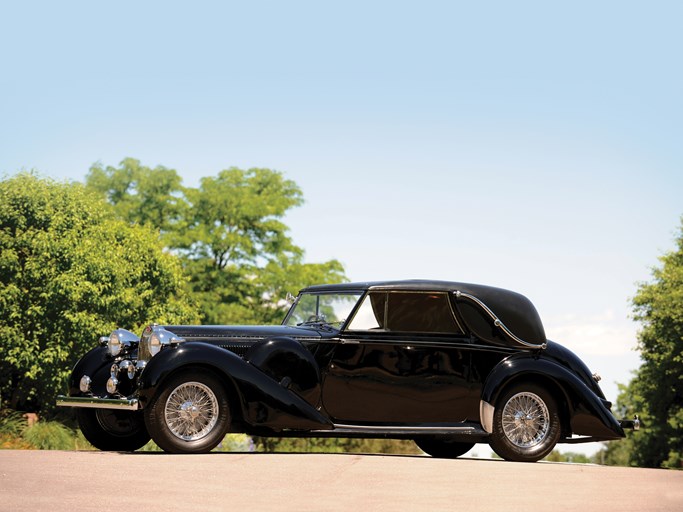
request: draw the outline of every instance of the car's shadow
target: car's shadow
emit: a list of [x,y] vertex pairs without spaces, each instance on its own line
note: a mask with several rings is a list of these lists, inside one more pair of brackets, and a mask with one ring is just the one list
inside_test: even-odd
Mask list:
[[[248,456],[253,457],[284,456],[291,457],[314,456],[352,457],[375,458],[385,458],[389,457],[393,458],[423,460],[423,461],[434,460],[439,460],[493,462],[506,462],[501,459],[470,457],[460,457],[452,459],[432,457],[424,454],[376,453],[354,452],[314,452],[300,451],[296,452],[286,451],[279,452],[233,451],[216,451],[205,454],[191,454],[193,455],[233,457],[240,456],[238,457]],[[115,452],[122,454],[138,456],[143,455],[164,456],[185,455],[183,454],[169,454],[162,451],[138,451],[134,452]]]

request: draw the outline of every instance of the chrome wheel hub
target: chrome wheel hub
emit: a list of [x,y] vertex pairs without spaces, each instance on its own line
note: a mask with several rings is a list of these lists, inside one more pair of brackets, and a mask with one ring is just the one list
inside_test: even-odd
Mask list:
[[169,430],[177,437],[186,441],[194,441],[204,438],[213,430],[218,420],[219,408],[216,396],[210,388],[200,382],[188,382],[182,384],[173,390],[167,399],[164,410],[164,419]]
[[502,425],[504,434],[511,443],[521,448],[532,448],[543,442],[548,434],[550,423],[549,411],[545,403],[538,395],[528,392],[522,392],[512,396],[504,406],[502,414]]
[[200,409],[191,402],[186,402],[180,406],[180,410],[179,417],[184,421],[189,422],[193,422],[200,416]]

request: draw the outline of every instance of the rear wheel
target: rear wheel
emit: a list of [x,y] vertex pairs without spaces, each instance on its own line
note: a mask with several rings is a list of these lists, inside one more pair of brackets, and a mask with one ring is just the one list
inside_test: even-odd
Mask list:
[[156,444],[165,451],[173,453],[205,453],[210,451],[220,443],[224,436],[230,423],[229,405],[226,392],[221,382],[212,374],[195,370],[180,373],[172,377],[144,410],[147,428]]
[[456,458],[462,456],[472,448],[476,443],[463,442],[459,442],[431,437],[426,437],[424,438],[416,438],[414,441],[421,450],[433,457],[440,458]]
[[103,409],[77,408],[76,415],[80,429],[86,439],[97,448],[104,451],[134,451],[142,447],[151,439],[147,431],[142,413],[137,411],[126,411]]
[[493,420],[493,432],[490,438],[490,446],[498,455],[507,460],[523,462],[534,462],[548,455],[553,449],[560,438],[561,430],[559,414],[556,402],[551,394],[543,388],[535,384],[521,384],[512,387],[500,397],[496,404]]

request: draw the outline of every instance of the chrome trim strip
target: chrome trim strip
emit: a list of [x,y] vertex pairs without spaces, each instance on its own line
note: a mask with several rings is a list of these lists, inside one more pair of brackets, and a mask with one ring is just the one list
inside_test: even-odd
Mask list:
[[463,297],[474,302],[482,308],[494,321],[494,325],[500,328],[508,336],[521,345],[532,348],[544,349],[547,347],[547,343],[535,344],[525,341],[515,335],[493,312],[487,305],[475,296],[456,290],[454,293],[457,298]]
[[461,325],[458,319],[458,316],[455,311],[453,301],[451,300],[450,299],[448,294],[446,294],[447,302],[452,316],[455,321],[457,326],[460,331],[460,333],[464,334],[467,332],[465,328]]
[[56,406],[67,407],[96,408],[103,409],[129,410],[134,411],[139,409],[139,404],[138,399],[134,398],[130,399],[113,399],[93,397],[73,397],[62,395],[58,395],[56,402]]
[[[357,340],[362,343],[369,344],[379,344],[416,346],[431,347],[436,346],[451,347],[455,346],[480,349],[491,348],[491,345],[473,344],[470,338],[461,334],[449,337],[441,334],[430,339],[420,333],[416,333],[412,340],[409,336],[401,335],[394,338],[379,336],[386,336],[386,332],[379,332],[369,335],[364,332],[357,331],[355,332],[347,332],[342,339],[348,344],[350,339]],[[341,343],[339,337],[320,341],[320,343]],[[509,347],[495,347],[495,349],[500,351],[514,353]]]
[[448,427],[432,426],[427,427],[415,426],[387,426],[365,425],[361,426],[357,425],[334,424],[335,429],[373,431],[422,431],[426,432],[437,431],[474,431],[477,429],[472,426]]
[[333,424],[331,429],[310,431],[313,434],[318,434],[324,436],[338,436],[342,435],[359,436],[401,436],[399,437],[430,435],[440,435],[444,436],[459,435],[478,437],[484,437],[488,435],[478,424],[472,423],[456,426],[451,426],[447,425],[441,426],[399,426],[355,425]]
[[493,433],[493,418],[495,410],[494,406],[483,400],[480,400],[480,421],[485,431],[489,433]]

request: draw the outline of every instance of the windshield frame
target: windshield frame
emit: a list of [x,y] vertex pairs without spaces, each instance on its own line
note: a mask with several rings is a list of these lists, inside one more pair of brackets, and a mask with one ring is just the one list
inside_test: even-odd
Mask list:
[[[342,331],[354,315],[357,308],[362,299],[365,295],[365,290],[331,290],[315,292],[305,291],[300,292],[290,307],[281,325],[293,327],[309,327],[324,326],[335,330]],[[345,296],[355,299],[351,305],[351,303],[345,318],[331,322],[326,321],[320,314],[320,297],[324,296]],[[320,318],[314,321],[305,321],[297,323],[290,323],[303,297],[317,297],[316,304],[316,311],[315,316]]]

